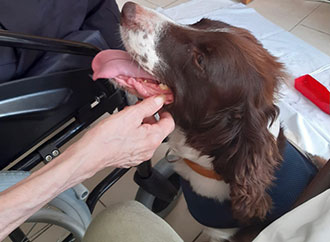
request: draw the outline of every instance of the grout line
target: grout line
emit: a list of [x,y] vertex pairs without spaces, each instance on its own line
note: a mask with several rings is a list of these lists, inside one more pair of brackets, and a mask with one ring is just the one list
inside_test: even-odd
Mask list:
[[151,1],[147,0],[144,0],[147,2],[153,5],[154,7],[151,8],[155,9],[159,7],[161,7],[161,6]]
[[164,9],[173,4],[176,2],[180,2],[178,0],[174,0],[174,1],[170,3],[163,7]]
[[[153,2],[150,0],[144,0],[156,6],[155,9],[160,8],[166,8],[162,6],[161,5],[161,4]],[[176,1],[178,0],[174,0]],[[158,2],[157,0],[156,2]]]
[[196,241],[201,235],[203,231],[201,230],[198,235],[194,238],[192,242],[196,242]]
[[302,24],[300,25],[303,26],[303,27],[311,29],[320,33],[325,34],[330,36],[330,33],[326,32],[323,31],[309,26]]
[[326,3],[330,3],[330,0],[306,0],[308,1],[317,2]]
[[106,209],[107,207],[105,204],[105,202],[104,204],[100,198],[99,200],[97,201],[101,203],[100,204],[104,206]]
[[322,5],[320,2],[319,5],[315,8],[308,14],[304,17],[295,25],[289,30],[289,32],[293,31],[294,27],[295,28],[308,17]]

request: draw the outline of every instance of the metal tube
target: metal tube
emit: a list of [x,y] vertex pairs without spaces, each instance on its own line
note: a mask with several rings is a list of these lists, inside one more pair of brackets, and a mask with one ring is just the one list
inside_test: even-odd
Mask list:
[[82,239],[85,233],[85,230],[82,225],[72,218],[65,214],[54,210],[52,209],[47,209],[43,208],[30,217],[27,221],[29,222],[33,222],[54,224],[66,229],[71,232],[74,236],[76,240],[74,241],[82,241]]
[[119,180],[129,169],[119,168],[117,168],[113,171],[96,186],[92,191],[88,197],[87,201],[86,202],[89,208],[91,213],[92,213],[95,207],[97,202],[107,190]]

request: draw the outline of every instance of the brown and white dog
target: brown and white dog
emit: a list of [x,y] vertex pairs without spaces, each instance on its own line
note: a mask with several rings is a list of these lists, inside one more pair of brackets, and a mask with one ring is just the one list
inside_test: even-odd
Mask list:
[[[221,22],[204,19],[192,25],[180,25],[152,10],[144,8],[129,1],[123,6],[121,20],[121,36],[126,50],[148,74],[133,77],[128,74],[112,76],[120,86],[141,97],[146,97],[163,93],[167,99],[166,109],[173,115],[177,129],[169,136],[169,146],[182,160],[175,162],[175,169],[188,184],[193,196],[185,194],[189,209],[195,195],[215,201],[218,205],[230,200],[231,220],[238,222],[233,226],[229,225],[221,226],[209,224],[207,220],[216,215],[221,222],[222,215],[212,211],[208,217],[201,219],[190,209],[197,220],[209,227],[227,228],[212,235],[216,240],[229,239],[236,229],[231,227],[238,227],[267,219],[274,206],[273,196],[269,191],[277,179],[275,174],[283,164],[283,158],[287,143],[277,118],[279,113],[275,98],[281,81],[286,77],[283,65],[263,47],[249,31]],[[301,171],[306,173],[305,180],[297,188],[284,178],[279,181],[286,184],[284,193],[299,194],[315,173],[317,169],[311,164],[310,171]],[[283,214],[289,209],[296,197],[293,197],[284,207],[279,213]],[[275,189],[278,197],[281,190]],[[290,169],[300,169],[296,167]]]

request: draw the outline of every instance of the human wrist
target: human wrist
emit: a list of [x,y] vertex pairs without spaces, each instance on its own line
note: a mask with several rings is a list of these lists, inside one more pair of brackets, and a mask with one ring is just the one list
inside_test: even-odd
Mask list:
[[79,145],[79,143],[75,143],[67,148],[62,154],[52,161],[55,163],[56,168],[62,171],[67,175],[62,178],[66,180],[65,189],[67,189],[81,183],[95,174],[93,167],[91,164],[94,161],[90,158],[90,154],[84,149],[84,147]]
[[[107,166],[112,166],[116,163],[115,154],[109,155],[109,153],[113,153],[107,148],[102,147],[93,139],[96,137],[95,130],[91,130],[82,137],[82,138],[67,148],[59,157],[54,160],[59,166],[63,166],[64,169],[70,169],[68,181],[72,186],[78,184],[91,177],[96,173]],[[105,156],[106,152],[108,155]]]

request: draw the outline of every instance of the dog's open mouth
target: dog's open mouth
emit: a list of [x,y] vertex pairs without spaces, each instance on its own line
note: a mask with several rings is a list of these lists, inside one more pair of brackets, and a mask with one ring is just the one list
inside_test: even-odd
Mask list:
[[101,78],[105,78],[113,80],[117,85],[135,95],[141,98],[145,98],[158,95],[164,95],[166,99],[165,104],[173,103],[173,95],[171,90],[164,84],[159,81],[154,77],[142,69],[130,56],[127,52],[118,50],[107,50],[99,53],[94,59],[92,64],[92,68],[94,72],[93,77],[94,80]]

